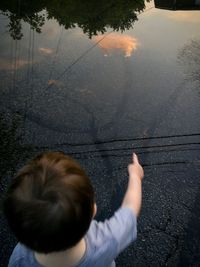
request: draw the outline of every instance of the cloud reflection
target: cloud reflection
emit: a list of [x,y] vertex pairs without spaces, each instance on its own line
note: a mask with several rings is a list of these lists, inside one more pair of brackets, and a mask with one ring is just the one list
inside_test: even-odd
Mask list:
[[0,70],[16,70],[26,65],[30,64],[31,63],[26,60],[22,60],[22,59],[17,60],[14,62],[12,62],[8,60],[4,59],[0,59]]
[[62,86],[64,84],[62,82],[58,80],[51,79],[49,80],[48,81],[48,85]]
[[49,48],[40,47],[39,49],[39,53],[40,51],[43,55],[44,54],[48,55],[53,53],[53,50]]
[[110,34],[100,42],[99,41],[106,35],[99,35],[93,38],[93,39],[95,42],[99,42],[98,46],[104,51],[104,55],[106,56],[110,54],[113,50],[121,50],[124,54],[125,57],[130,57],[138,47],[139,45],[139,43],[137,39],[131,36],[123,34],[116,33],[112,33]]

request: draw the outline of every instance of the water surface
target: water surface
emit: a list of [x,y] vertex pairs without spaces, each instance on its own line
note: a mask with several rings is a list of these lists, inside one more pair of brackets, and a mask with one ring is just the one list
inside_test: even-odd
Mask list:
[[[127,182],[126,167],[134,150],[138,153],[145,168],[146,178],[144,182],[144,205],[139,224],[139,236],[136,245],[130,247],[119,259],[120,266],[177,266],[183,262],[196,265],[196,247],[191,253],[187,249],[190,239],[197,243],[197,233],[189,233],[189,238],[186,230],[198,213],[198,209],[194,209],[196,201],[200,198],[199,187],[199,141],[200,125],[199,121],[200,107],[199,103],[200,85],[200,14],[198,1],[176,1],[176,6],[167,1],[110,1],[66,1],[1,1],[0,6],[0,127],[1,143],[0,147],[1,157],[1,191],[4,191],[15,170],[29,158],[44,150],[62,150],[80,160],[87,170],[96,188],[98,209],[98,218],[104,219],[119,205]],[[160,247],[164,253],[158,252]],[[10,242],[5,242],[4,247]]]

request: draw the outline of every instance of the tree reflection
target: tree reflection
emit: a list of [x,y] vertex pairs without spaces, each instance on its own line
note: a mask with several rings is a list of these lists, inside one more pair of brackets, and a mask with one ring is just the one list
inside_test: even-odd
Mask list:
[[56,19],[60,25],[64,25],[65,29],[73,28],[77,26],[82,28],[83,32],[89,36],[89,38],[99,33],[104,34],[107,28],[111,28],[116,31],[123,31],[132,27],[134,22],[138,19],[137,15],[145,9],[145,0],[139,0],[135,1],[129,0],[106,0],[96,1],[90,0],[84,1],[76,0],[72,1],[68,0],[48,0],[36,1],[14,0],[10,1],[4,0],[0,2],[0,8],[3,14],[7,16],[10,20],[9,26],[9,32],[13,39],[19,40],[23,37],[22,28],[22,21],[27,22],[36,32],[40,33],[41,29],[45,22],[45,18],[43,10],[46,10],[48,20],[49,19]]
[[176,0],[178,1],[170,0],[154,0],[155,4],[155,7],[158,8],[170,10],[199,10],[200,8],[200,1],[198,0]]
[[32,29],[39,33],[41,32],[41,28],[44,24],[45,22],[45,18],[44,14],[40,14],[39,12],[45,8],[43,1],[19,1],[21,0],[7,1],[5,0],[0,2],[0,7],[1,13],[9,18],[9,22],[8,26],[9,32],[11,36],[14,40],[19,40],[23,37],[22,28],[22,22],[26,22],[30,25]]
[[14,40],[20,40],[23,36],[22,29],[22,25],[21,20],[30,24],[31,28],[32,29],[39,33],[41,32],[41,28],[44,24],[45,20],[44,15],[35,14],[22,18],[16,14],[9,14],[8,16],[10,20],[8,27],[9,27],[9,31],[11,36]]

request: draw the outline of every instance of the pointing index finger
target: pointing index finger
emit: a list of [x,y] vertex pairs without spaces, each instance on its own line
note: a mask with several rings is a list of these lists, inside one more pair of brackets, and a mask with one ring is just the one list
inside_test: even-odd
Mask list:
[[133,154],[133,163],[138,163],[138,158],[136,154],[134,152]]

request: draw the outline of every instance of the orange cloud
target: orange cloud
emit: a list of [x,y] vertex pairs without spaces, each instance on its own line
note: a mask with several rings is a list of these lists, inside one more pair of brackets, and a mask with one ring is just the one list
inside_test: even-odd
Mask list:
[[44,54],[48,55],[53,53],[53,50],[49,48],[45,48],[41,47],[40,49],[39,47],[39,51]]
[[49,80],[48,81],[48,85],[53,85],[60,86],[64,84],[62,82],[58,80],[51,79]]
[[116,33],[111,33],[101,41],[100,40],[106,35],[99,35],[93,38],[95,42],[99,42],[98,45],[104,52],[104,55],[107,56],[111,51],[116,50],[120,50],[124,52],[124,56],[126,57],[130,57],[134,51],[138,48],[139,44],[138,40],[128,35]]
[[18,60],[15,61],[17,62],[10,62],[9,60],[1,59],[0,60],[0,70],[11,70],[18,69],[28,64],[31,64],[28,61],[20,59]]

